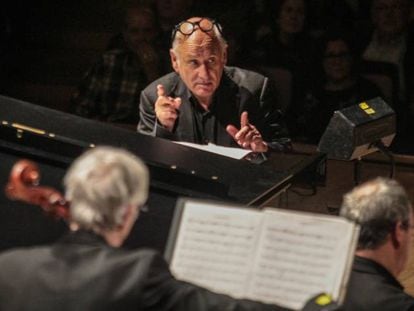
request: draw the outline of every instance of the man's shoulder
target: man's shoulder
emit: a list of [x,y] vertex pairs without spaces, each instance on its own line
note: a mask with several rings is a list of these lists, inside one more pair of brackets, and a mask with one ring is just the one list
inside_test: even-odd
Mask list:
[[50,245],[40,245],[42,246],[37,246],[19,247],[3,250],[0,254],[0,259],[13,257],[16,256],[20,256],[23,254],[42,253],[50,251],[51,247]]
[[179,76],[176,72],[171,72],[155,80],[148,85],[143,91],[144,93],[155,94],[156,96],[156,86],[159,84],[163,85],[168,95],[174,89],[181,80]]
[[[0,275],[20,275],[31,274],[40,267],[49,266],[58,262],[63,262],[71,258],[83,258],[83,260],[79,261],[77,266],[72,269],[83,269],[83,267],[91,264],[95,266],[100,265],[103,267],[120,267],[121,271],[123,267],[141,267],[141,269],[149,269],[156,266],[159,271],[168,271],[168,265],[159,252],[151,249],[140,249],[134,250],[121,248],[103,247],[96,247],[96,245],[77,245],[68,249],[63,250],[60,244],[55,244],[57,245],[29,247],[4,251],[0,256],[0,260],[1,266],[5,268],[0,273]],[[89,256],[82,257],[78,255],[87,249]],[[104,262],[101,258],[105,258]]]
[[[160,253],[152,249],[141,249],[133,250],[120,248],[122,249],[115,249],[105,254],[106,262],[102,266],[103,270],[110,269],[117,274],[122,273],[129,270],[134,271],[145,271],[146,274],[151,275],[158,274],[160,278],[168,279],[172,277],[167,262]],[[141,279],[140,274],[137,274],[132,277]]]
[[235,81],[242,81],[246,79],[257,79],[262,80],[266,78],[265,76],[258,72],[248,69],[232,66],[228,66],[224,67],[224,73],[230,78]]
[[268,78],[259,73],[252,70],[235,67],[226,66],[224,69],[224,75],[226,76],[236,84],[242,87],[249,89],[253,88],[262,87],[267,79]]
[[[384,267],[369,259],[356,256],[355,259],[348,287],[344,310],[409,310],[414,307],[414,297],[407,294],[399,283]],[[364,305],[364,309],[359,307]]]
[[118,256],[123,257],[127,259],[131,259],[133,261],[139,259],[143,259],[148,260],[150,261],[155,259],[157,260],[161,258],[162,258],[161,254],[155,250],[147,248],[137,249],[134,250],[122,248],[112,249],[114,248],[108,248],[116,251],[112,253],[117,255]]
[[47,246],[33,246],[35,247],[16,248],[8,250],[3,251],[0,256],[0,266],[9,268],[1,270],[4,272],[13,273],[12,267],[16,267],[19,271],[22,269],[30,269],[29,267],[46,258],[50,257],[51,247]]

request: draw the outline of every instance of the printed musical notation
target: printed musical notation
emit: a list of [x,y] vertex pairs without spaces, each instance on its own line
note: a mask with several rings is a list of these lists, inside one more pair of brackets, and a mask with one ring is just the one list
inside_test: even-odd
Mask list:
[[341,275],[338,262],[346,258],[346,254],[342,254],[342,250],[346,248],[346,239],[348,228],[337,224],[330,219],[321,218],[316,221],[309,221],[309,215],[293,215],[297,219],[292,223],[292,214],[281,213],[268,210],[263,225],[259,248],[253,271],[249,295],[263,301],[274,302],[274,295],[282,296],[297,308],[301,307],[306,300],[322,291],[330,291],[330,284],[340,281]]
[[330,293],[335,300],[341,300],[345,293],[345,284],[349,275],[349,269],[352,261],[358,229],[355,225],[339,217],[298,212],[269,208],[261,210],[238,207],[225,206],[195,201],[187,201],[184,207],[175,239],[174,253],[170,262],[171,269],[177,278],[195,283],[212,290],[228,294],[234,297],[247,298],[280,305],[299,311],[309,298],[321,292]]
[[182,217],[180,234],[177,239],[173,261],[171,266],[174,274],[179,275],[181,279],[188,280],[196,279],[196,283],[211,289],[241,297],[245,294],[247,280],[255,251],[261,218],[256,212],[246,209],[244,214],[230,208],[213,211],[198,206],[189,212],[185,211]]

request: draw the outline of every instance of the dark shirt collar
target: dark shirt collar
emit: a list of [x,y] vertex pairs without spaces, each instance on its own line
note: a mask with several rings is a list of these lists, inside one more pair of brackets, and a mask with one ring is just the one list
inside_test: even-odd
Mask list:
[[215,112],[217,107],[217,95],[216,97],[217,91],[213,96],[213,98],[208,110],[206,111],[199,103],[196,97],[189,91],[187,92],[190,94],[189,99],[190,103],[194,106],[192,107],[197,110],[197,112],[201,113],[202,114],[207,114],[210,112]]
[[355,256],[353,268],[354,271],[361,273],[380,275],[384,277],[387,281],[400,288],[403,290],[403,286],[399,282],[387,269],[378,263],[370,259],[358,256]]

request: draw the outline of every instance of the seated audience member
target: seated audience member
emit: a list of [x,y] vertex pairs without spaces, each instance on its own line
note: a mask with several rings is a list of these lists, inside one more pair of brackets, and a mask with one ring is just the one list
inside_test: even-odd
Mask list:
[[268,9],[270,13],[270,26],[271,32],[259,39],[258,38],[257,46],[252,53],[256,55],[257,61],[257,65],[264,67],[281,67],[290,71],[292,75],[292,86],[290,103],[287,104],[286,121],[291,135],[294,135],[295,129],[293,125],[294,116],[296,111],[300,109],[304,101],[306,91],[312,83],[314,78],[315,68],[316,46],[315,41],[309,34],[307,26],[308,3],[304,0],[278,0],[270,2]]
[[82,80],[78,90],[71,99],[73,112],[81,116],[108,122],[134,124],[138,122],[137,108],[139,104],[139,95],[142,89],[151,81],[166,73],[167,67],[162,51],[158,45],[157,40],[159,33],[155,14],[149,7],[136,5],[126,8],[124,29],[121,36],[116,36],[121,40],[111,40],[110,49],[103,54],[97,63],[89,69]]
[[161,46],[164,50],[168,51],[170,47],[171,43],[171,31],[176,24],[185,19],[190,17],[196,0],[155,0],[154,3],[157,19],[159,23],[161,31]]
[[414,113],[414,29],[410,23],[410,0],[371,0],[371,16],[372,30],[363,41],[362,58],[369,61],[374,61],[387,62],[395,65],[398,69],[398,77],[399,81],[398,94],[399,103],[397,106],[397,112],[399,119],[399,123],[400,134],[404,135],[412,125],[412,120]]
[[4,252],[0,255],[0,310],[123,310],[167,310],[171,311],[234,310],[287,310],[276,306],[247,300],[235,299],[225,295],[215,293],[191,284],[177,280],[171,274],[167,264],[161,255],[152,250],[127,250],[120,247],[129,234],[142,206],[148,197],[149,181],[148,171],[143,162],[127,151],[110,147],[97,147],[87,152],[73,162],[64,179],[65,196],[70,202],[70,232],[52,245],[17,249]]
[[355,24],[359,22],[360,19],[366,19],[366,16],[363,16],[362,8],[359,0],[319,0],[315,1],[309,1],[308,8],[308,15],[309,19],[308,28],[312,35],[312,36],[319,37],[332,28],[350,28],[354,29]]
[[235,67],[227,67],[227,43],[223,37],[220,25],[211,19],[203,17],[193,17],[178,24],[174,29],[172,47],[170,51],[172,65],[175,71],[153,82],[141,93],[139,131],[141,133],[168,139],[204,144],[211,142],[223,146],[238,146],[257,152],[265,152],[273,150],[283,150],[289,147],[290,141],[283,123],[282,114],[275,101],[274,87],[267,78],[257,73]]
[[327,32],[321,41],[321,49],[320,54],[322,58],[320,62],[322,66],[322,73],[319,85],[313,88],[308,94],[303,108],[296,117],[296,123],[298,138],[311,143],[317,144],[321,136],[325,130],[335,110],[339,110],[382,95],[379,87],[372,82],[361,76],[358,71],[358,57],[353,42],[347,34],[340,31]]
[[227,65],[232,66],[236,66],[244,68],[250,68],[254,67],[251,51],[254,46],[252,44],[252,40],[255,36],[256,28],[257,24],[260,20],[255,1],[230,1],[226,2],[221,0],[211,0],[209,1],[202,1],[196,2],[198,15],[207,16],[214,16],[215,20],[219,22],[223,27],[224,36],[228,45],[227,54]]
[[379,311],[414,310],[414,298],[405,292],[397,277],[406,266],[412,243],[414,220],[412,206],[405,191],[397,181],[384,178],[378,178],[360,185],[345,195],[340,213],[344,217],[355,222],[360,225],[360,233],[355,257],[344,305],[344,311]]

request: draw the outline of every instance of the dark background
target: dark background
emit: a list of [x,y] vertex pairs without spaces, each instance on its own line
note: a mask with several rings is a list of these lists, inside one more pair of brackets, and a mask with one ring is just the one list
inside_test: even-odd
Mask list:
[[102,0],[56,1],[43,0],[43,1],[20,3],[6,2],[1,9],[1,83],[0,90],[1,94],[13,97],[60,110],[67,111],[69,98],[74,91],[83,74],[87,69],[99,56],[103,51],[110,37],[120,29],[123,3],[119,1]]
[[[119,32],[124,9],[130,0],[89,0],[63,1],[43,0],[34,2],[12,1],[6,0],[0,7],[0,94],[8,96],[64,111],[69,110],[69,99],[79,83],[83,74],[103,52],[111,36]],[[253,47],[250,35],[254,35],[257,26],[265,22],[271,12],[263,9],[266,2],[272,0],[218,0],[194,0],[191,15],[200,15],[209,16],[219,20],[225,31],[242,38],[244,51]],[[308,0],[308,26],[317,31],[334,19],[346,20],[349,16],[348,9],[341,5],[345,0]],[[352,17],[362,20],[366,19],[366,10],[363,5],[358,16]],[[326,3],[336,4],[327,6]],[[329,13],[323,14],[328,9]]]

